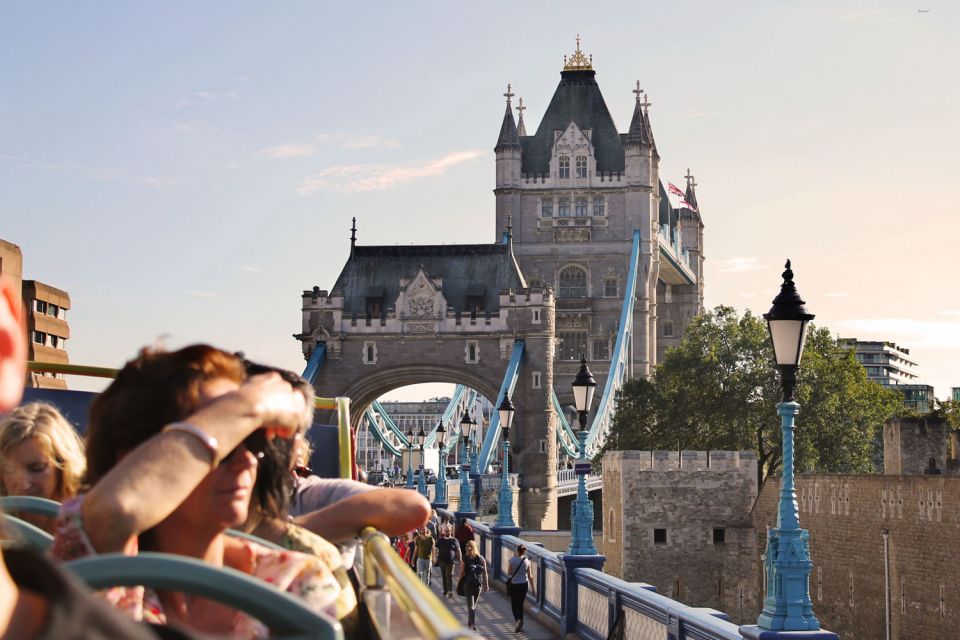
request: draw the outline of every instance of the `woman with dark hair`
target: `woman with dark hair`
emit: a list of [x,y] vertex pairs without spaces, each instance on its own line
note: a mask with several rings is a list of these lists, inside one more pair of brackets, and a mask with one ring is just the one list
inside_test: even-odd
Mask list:
[[[63,504],[52,554],[64,560],[97,553],[120,552],[135,554],[141,549],[196,557],[217,566],[228,566],[269,582],[303,600],[309,606],[335,616],[342,587],[325,562],[311,555],[271,549],[223,534],[226,529],[243,524],[246,518],[261,454],[274,435],[289,438],[303,425],[308,412],[303,396],[275,373],[247,377],[242,360],[233,355],[202,344],[167,353],[145,350],[121,370],[115,380],[92,404],[87,443],[89,492]],[[201,632],[239,638],[266,638],[268,629],[251,617],[203,598],[136,587],[117,587],[105,593],[108,600],[135,618],[163,624],[173,620]]]

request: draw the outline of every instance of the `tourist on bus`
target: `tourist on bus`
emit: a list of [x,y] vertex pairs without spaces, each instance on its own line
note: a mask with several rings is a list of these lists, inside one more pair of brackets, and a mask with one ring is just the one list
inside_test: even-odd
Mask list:
[[[73,428],[54,406],[46,403],[34,402],[16,408],[0,420],[0,495],[40,497],[60,502],[77,494],[86,466],[83,443]],[[20,514],[21,518],[51,533],[54,525],[53,519],[33,514]]]
[[[140,549],[192,556],[218,566],[228,566],[270,583],[300,599],[310,607],[336,617],[342,586],[328,566],[315,556],[266,547],[223,534],[227,528],[240,526],[246,519],[260,454],[271,436],[290,437],[303,425],[307,411],[303,396],[275,373],[246,377],[242,360],[233,355],[202,344],[167,353],[146,350],[125,365],[113,382],[92,404],[88,436],[88,492],[63,504],[52,549],[53,556],[65,560],[97,553],[122,552],[135,555]],[[204,598],[137,587],[116,587],[106,592],[106,599],[135,618],[162,624],[174,620],[200,632],[237,638],[265,638],[269,632],[258,620]]]

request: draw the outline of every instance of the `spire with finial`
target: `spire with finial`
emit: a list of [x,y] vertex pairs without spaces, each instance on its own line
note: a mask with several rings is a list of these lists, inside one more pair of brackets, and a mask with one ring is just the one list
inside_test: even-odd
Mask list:
[[356,233],[357,229],[356,224],[356,217],[352,217],[351,238],[351,243],[350,256],[353,256],[356,243]]
[[698,186],[692,173],[691,174],[689,167],[685,176],[686,182],[685,200],[691,207],[693,211],[698,211],[698,206],[695,188]]
[[519,99],[519,104],[517,108],[518,114],[518,119],[517,126],[518,136],[523,137],[527,135],[525,128],[523,114],[527,107],[524,106],[523,98],[521,96]]
[[507,91],[504,95],[507,99],[505,113],[497,143],[494,150],[497,152],[508,150],[519,150],[520,146],[519,137],[516,124],[514,120],[511,99],[515,95],[512,91],[512,85],[508,84]]
[[[640,87],[639,79],[636,83],[636,88],[632,91],[635,95],[635,107],[626,139],[626,145],[648,146],[652,146],[652,132],[650,129],[647,114],[647,109],[650,105],[645,92]],[[641,94],[644,98],[641,102]]]
[[577,33],[576,42],[576,51],[570,56],[564,55],[564,64],[563,71],[592,71],[592,54],[588,57],[581,51],[580,44],[581,37]]

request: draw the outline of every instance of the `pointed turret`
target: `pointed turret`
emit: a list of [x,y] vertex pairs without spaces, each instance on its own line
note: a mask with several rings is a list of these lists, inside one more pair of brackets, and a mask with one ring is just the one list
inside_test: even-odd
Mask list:
[[495,152],[499,152],[507,150],[520,149],[520,142],[517,127],[514,120],[511,99],[514,94],[511,91],[511,85],[508,84],[508,89],[504,96],[507,97],[506,109],[497,143],[495,147]]
[[528,136],[525,129],[523,112],[527,107],[524,106],[523,99],[521,96],[519,99],[519,104],[517,109],[518,113],[517,132],[519,137],[523,137]]
[[648,127],[644,117],[644,114],[640,97],[643,91],[640,87],[640,82],[636,81],[636,87],[633,91],[636,97],[636,101],[635,108],[627,135],[625,141],[626,145],[640,146],[649,145],[649,140],[647,136]]
[[698,212],[698,206],[695,188],[697,184],[689,168],[685,177],[687,184],[684,198],[694,212]]
[[646,93],[644,93],[644,101],[638,105],[643,108],[644,138],[646,144],[652,147],[653,155],[657,158],[659,158],[659,154],[657,150],[649,115],[649,107],[653,105],[648,101],[648,97]]

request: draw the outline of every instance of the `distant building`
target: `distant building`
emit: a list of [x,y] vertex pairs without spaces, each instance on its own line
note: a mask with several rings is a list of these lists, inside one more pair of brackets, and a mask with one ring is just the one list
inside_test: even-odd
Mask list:
[[960,387],[952,387],[951,397],[953,401],[960,402]]
[[854,350],[857,361],[864,366],[868,378],[888,388],[895,388],[903,394],[905,406],[919,413],[929,413],[935,406],[934,387],[916,382],[917,376],[914,370],[918,365],[911,359],[909,350],[889,341],[862,341],[855,338],[840,338],[839,343]]
[[[66,313],[71,307],[69,294],[65,291],[35,280],[23,280],[22,285],[22,295],[26,313],[26,322],[29,340],[28,359],[39,362],[61,364],[68,364],[69,360],[66,348],[66,343],[70,336],[69,326],[66,319]],[[66,382],[62,375],[47,373],[30,373],[27,385],[33,387],[63,389],[67,388]]]
[[13,287],[13,290],[19,293],[21,289],[23,260],[21,249],[16,245],[0,239],[0,279],[5,280],[9,279]]

